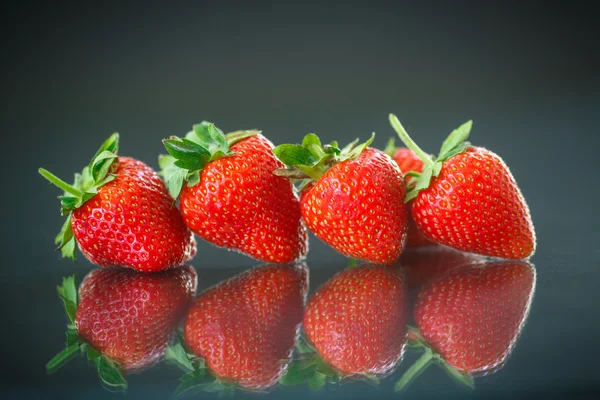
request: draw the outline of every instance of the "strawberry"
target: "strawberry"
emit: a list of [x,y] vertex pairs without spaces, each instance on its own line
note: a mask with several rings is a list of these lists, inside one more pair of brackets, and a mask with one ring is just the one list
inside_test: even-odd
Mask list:
[[127,266],[143,272],[159,271],[180,265],[195,256],[196,246],[193,235],[185,225],[171,198],[158,174],[142,162],[130,158],[117,156],[119,135],[115,133],[105,142],[80,175],[76,173],[74,185],[69,185],[44,169],[39,169],[40,174],[64,191],[64,195],[59,197],[62,205],[61,212],[67,218],[60,233],[56,239],[63,256],[75,260],[75,242],[91,262],[101,266]]
[[182,139],[174,137],[163,142],[170,155],[158,158],[170,191],[174,198],[180,197],[181,213],[186,224],[192,231],[205,240],[218,246],[233,249],[259,260],[276,263],[288,263],[304,256],[307,251],[307,231],[301,220],[299,201],[290,182],[284,178],[274,175],[273,171],[283,166],[272,154],[273,145],[258,131],[237,131],[225,135],[211,123],[205,121],[197,125]]
[[49,362],[46,367],[49,372],[54,372],[79,352],[87,352],[88,359],[95,364],[102,382],[113,389],[127,389],[123,374],[146,369],[161,359],[165,353],[172,334],[183,316],[196,290],[197,278],[195,271],[192,267],[181,267],[158,273],[142,274],[130,269],[116,268],[96,269],[89,273],[80,286],[78,299],[74,276],[63,279],[63,284],[57,288],[63,302],[70,322],[67,332],[67,347]]
[[173,360],[187,372],[175,394],[183,394],[201,388],[209,390],[216,387],[232,389],[234,385],[244,389],[261,390],[274,386],[285,371],[291,356],[302,319],[308,284],[308,270],[304,264],[294,265],[267,265],[247,271],[215,286],[198,295],[188,312],[184,324],[185,347],[172,351],[182,356]]
[[412,205],[412,216],[418,228],[431,240],[465,251],[488,256],[512,259],[526,259],[534,253],[536,240],[528,206],[514,178],[501,158],[492,152],[483,148],[471,146],[467,141],[473,121],[467,122],[452,132],[442,145],[439,156],[434,160],[420,149],[408,135],[396,117],[391,113],[390,122],[404,143],[424,161],[425,167],[416,180],[415,186],[410,188],[405,201],[415,199]]
[[404,182],[400,170],[390,157],[378,150],[369,147],[374,137],[365,143],[355,147],[356,141],[342,150],[338,149],[337,142],[324,146],[315,134],[307,134],[301,145],[286,144],[275,147],[274,153],[289,169],[276,171],[293,179],[304,179],[300,202],[302,216],[308,227],[316,236],[346,256],[381,264],[389,264],[396,260],[401,254],[407,230],[407,210],[403,202],[406,192]]
[[419,293],[413,312],[415,321],[420,331],[413,330],[413,344],[424,348],[426,353],[410,368],[396,385],[396,390],[401,390],[433,362],[437,362],[452,376],[469,385],[473,384],[472,376],[493,373],[503,366],[514,346],[528,314],[533,296],[536,278],[535,270],[531,264],[513,261],[469,265],[453,269],[427,284]]
[[[405,147],[396,147],[394,139],[392,137],[388,143],[384,152],[392,157],[398,165],[404,176],[407,186],[414,184],[413,173],[420,174],[425,166],[424,162],[411,150]],[[408,227],[405,248],[413,248],[431,246],[436,243],[430,240],[421,232],[417,228],[412,217],[411,210],[412,201],[407,203],[408,211]]]
[[466,265],[481,262],[482,258],[442,246],[416,249],[411,249],[404,252],[395,265],[400,266],[406,271],[406,281],[409,289],[412,293],[425,285],[425,284],[452,269]]
[[304,318],[304,331],[307,340],[316,350],[321,360],[342,376],[385,376],[392,372],[402,357],[406,341],[406,325],[408,313],[407,293],[402,272],[397,269],[386,266],[367,264],[361,266],[350,268],[338,273],[314,293],[307,305]]

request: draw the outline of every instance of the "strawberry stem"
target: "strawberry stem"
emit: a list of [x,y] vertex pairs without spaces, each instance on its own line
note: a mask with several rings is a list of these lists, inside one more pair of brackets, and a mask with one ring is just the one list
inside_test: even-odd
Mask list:
[[434,354],[430,348],[426,348],[424,353],[403,375],[399,381],[395,384],[394,389],[395,392],[399,392],[403,390],[419,376],[433,363],[434,359]]
[[397,133],[403,143],[410,149],[428,166],[433,167],[434,161],[430,158],[428,154],[423,151],[412,139],[408,134],[398,119],[394,114],[389,114],[389,120],[392,126]]
[[42,176],[53,184],[61,189],[66,192],[69,193],[78,198],[80,198],[83,196],[83,192],[80,190],[65,182],[48,171],[43,168],[39,168],[38,171]]

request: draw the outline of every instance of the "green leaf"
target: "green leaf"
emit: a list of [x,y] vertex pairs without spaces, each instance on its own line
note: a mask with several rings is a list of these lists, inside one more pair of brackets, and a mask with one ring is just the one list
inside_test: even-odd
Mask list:
[[78,332],[73,324],[69,324],[67,327],[66,336],[66,342],[67,346],[70,346],[74,344],[81,344],[82,340],[79,336]]
[[406,203],[413,199],[418,195],[419,191],[423,190],[429,187],[429,184],[432,177],[433,171],[433,167],[429,165],[426,165],[423,170],[417,178],[415,178],[416,182],[415,186],[410,188],[407,193],[405,200],[405,204]]
[[86,345],[86,351],[88,360],[93,361],[94,361],[103,356],[101,352],[90,345]]
[[215,155],[220,154],[221,156],[231,154],[227,141],[222,131],[213,124],[207,121],[204,121],[193,126],[193,130],[199,139],[198,144],[202,147],[208,150],[211,157]]
[[327,377],[323,374],[319,372],[316,372],[308,381],[308,385],[311,391],[317,391],[321,389],[325,386]]
[[294,144],[282,144],[274,148],[273,152],[278,159],[284,164],[291,167],[296,166],[314,166],[319,160],[319,158],[315,157],[310,150],[300,145]]
[[295,346],[297,350],[300,354],[310,353],[314,353],[314,351],[310,345],[309,345],[303,337],[299,337],[297,341]]
[[106,151],[116,154],[118,153],[119,139],[119,134],[115,132],[110,137],[106,139],[94,155],[91,160],[89,164],[90,169],[92,169],[92,165],[97,157],[102,153]]
[[60,249],[62,258],[69,258],[73,260],[74,263],[76,260],[75,250],[76,246],[76,242],[74,238],[72,238],[64,244]]
[[166,184],[168,191],[173,198],[173,199],[177,199],[180,193],[188,173],[185,169],[179,168],[173,172],[166,180]]
[[432,169],[432,176],[438,176],[441,171],[443,164],[441,161],[436,161],[433,166]]
[[193,366],[187,353],[182,344],[177,341],[177,342],[168,347],[165,353],[165,360],[177,366],[181,369],[185,371],[194,371],[194,366]]
[[384,154],[385,153],[391,157],[393,157],[396,151],[395,140],[394,136],[393,138],[392,136],[388,141],[388,142],[384,150]]
[[179,385],[176,389],[174,395],[178,398],[191,396],[199,393],[203,391],[207,386],[215,381],[215,377],[211,376],[211,375],[201,371],[196,370],[188,373],[183,376],[180,380],[181,383]]
[[315,145],[319,147],[322,147],[321,141],[317,135],[313,133],[310,133],[304,136],[302,143],[302,146],[307,148],[311,145]]
[[75,275],[71,275],[71,276],[63,278],[62,284],[57,287],[58,294],[64,305],[64,307],[71,324],[75,324],[75,318],[78,302],[77,295],[77,291],[75,281]]
[[59,244],[57,250],[61,250],[62,257],[66,258],[70,258],[75,262],[75,240],[73,235],[72,226],[72,213],[69,213],[67,218],[63,224],[61,230],[55,239],[55,244]]
[[98,372],[100,378],[102,383],[112,390],[123,391],[127,390],[127,384],[123,375],[120,369],[113,361],[109,359],[105,356],[101,356],[95,360]]
[[293,386],[305,383],[313,376],[317,373],[317,366],[314,364],[305,367],[302,363],[293,362],[289,365],[285,374],[281,377],[279,383],[285,386]]
[[348,153],[347,158],[350,159],[356,159],[367,147],[371,145],[374,140],[376,134],[373,132],[371,137],[365,142],[355,147],[349,152]]
[[359,141],[359,138],[356,138],[355,140],[351,142],[343,148],[341,150],[341,154],[347,156],[347,155],[356,145]]
[[257,130],[241,130],[237,131],[231,132],[225,135],[229,148],[238,142],[249,137],[256,135],[261,133],[263,131]]
[[94,182],[99,182],[103,180],[106,176],[112,164],[117,157],[117,155],[109,151],[105,150],[98,155],[92,162],[90,169]]
[[430,348],[426,348],[424,353],[403,375],[400,380],[398,380],[394,387],[394,391],[397,392],[403,391],[405,389],[425,371],[434,360],[433,353]]
[[366,372],[361,375],[366,379],[367,383],[372,384],[370,385],[376,386],[380,385],[380,379],[378,378],[374,375],[370,373],[369,373]]
[[445,140],[442,145],[439,153],[438,160],[443,160],[448,159],[451,152],[455,151],[457,147],[463,144],[468,138],[472,127],[473,121],[469,120],[451,132],[449,136]]
[[50,360],[46,365],[46,369],[47,373],[51,374],[55,372],[72,359],[77,356],[80,349],[80,344],[76,343],[71,345],[67,347]]
[[358,265],[359,263],[359,261],[357,259],[353,258],[348,258],[347,268],[352,268]]
[[211,159],[211,153],[206,148],[190,140],[183,138],[184,139],[175,138],[173,139],[166,139],[162,141],[167,150],[176,160],[174,164],[178,167],[192,171],[202,169],[205,164]]
[[475,383],[474,379],[472,375],[463,373],[461,372],[438,355],[437,354],[435,358],[438,365],[457,383],[461,386],[473,390],[475,387]]

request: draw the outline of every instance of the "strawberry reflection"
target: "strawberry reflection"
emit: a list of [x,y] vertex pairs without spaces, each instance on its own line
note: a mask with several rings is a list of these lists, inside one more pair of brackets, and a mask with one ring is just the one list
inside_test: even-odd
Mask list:
[[307,382],[312,389],[317,389],[328,383],[334,383],[343,378],[363,378],[376,382],[380,378],[390,374],[401,360],[406,342],[406,327],[408,308],[403,272],[396,268],[371,264],[366,264],[345,270],[335,275],[316,291],[308,302],[304,318],[304,331],[308,346],[301,343],[299,356],[282,381],[283,384],[293,385]]
[[187,314],[184,324],[184,343],[177,343],[170,352],[170,359],[187,372],[182,378],[176,394],[192,394],[201,390],[231,392],[235,387],[252,390],[265,390],[275,385],[284,373],[291,358],[297,336],[302,319],[308,286],[308,270],[305,264],[289,265],[267,265],[249,270],[202,292],[194,301]]
[[533,265],[525,262],[489,262],[463,266],[452,269],[434,278],[420,290],[413,311],[414,319],[418,329],[412,329],[410,337],[413,346],[422,348],[424,352],[420,359],[408,370],[396,385],[396,390],[401,390],[432,363],[436,363],[458,381],[469,386],[473,386],[473,377],[494,373],[504,365],[514,347],[528,315],[535,288],[536,274]]
[[186,266],[169,270],[164,272],[147,274],[124,268],[99,268],[88,274],[83,281],[77,294],[74,276],[64,279],[62,285],[58,287],[59,294],[63,302],[70,321],[67,331],[67,347],[47,364],[48,372],[54,372],[79,352],[84,351],[97,368],[102,383],[113,389],[126,389],[126,383],[122,374],[147,369],[163,357],[173,333],[183,316],[196,290],[197,276],[194,268]]

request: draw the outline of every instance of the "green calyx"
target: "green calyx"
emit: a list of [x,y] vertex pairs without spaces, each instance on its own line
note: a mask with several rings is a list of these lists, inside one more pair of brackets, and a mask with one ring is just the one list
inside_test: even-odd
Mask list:
[[184,340],[182,331],[178,330],[173,344],[169,346],[165,354],[165,361],[178,367],[186,373],[180,379],[180,385],[175,389],[174,398],[180,398],[192,396],[202,392],[218,392],[220,396],[232,397],[235,391],[236,385],[232,382],[228,382],[211,374],[203,359],[195,356],[186,346]]
[[[289,364],[285,374],[280,378],[279,383],[284,386],[296,386],[302,384],[307,384],[310,390],[316,391],[322,389],[327,383],[334,384],[340,382],[343,377],[335,371],[320,358],[315,350],[306,342],[304,338],[300,337],[296,344],[296,354]],[[288,360],[281,360],[287,364]]]
[[128,387],[120,368],[118,364],[97,350],[82,338],[79,335],[75,327],[75,317],[78,304],[77,292],[74,275],[62,279],[64,280],[57,288],[59,296],[63,303],[69,322],[67,326],[66,339],[66,347],[46,364],[47,373],[51,374],[55,372],[79,354],[85,353],[89,361],[95,365],[102,384],[110,390],[119,391],[125,391]]
[[204,121],[193,126],[192,131],[188,132],[184,138],[174,137],[162,140],[169,155],[160,155],[158,162],[168,190],[172,197],[176,200],[180,193],[184,183],[191,187],[199,183],[201,170],[209,163],[220,158],[234,155],[230,149],[232,145],[246,138],[261,133],[257,130],[249,130],[237,131],[225,134],[212,123]]
[[118,165],[118,149],[119,133],[114,133],[106,140],[98,150],[88,165],[84,167],[81,173],[76,173],[73,184],[69,184],[54,175],[45,169],[39,168],[38,172],[45,178],[53,184],[64,191],[63,195],[59,196],[61,203],[61,214],[67,217],[67,218],[55,240],[55,242],[58,246],[57,250],[61,250],[62,256],[66,258],[72,258],[75,262],[75,241],[72,230],[71,219],[73,210],[77,209],[97,194],[98,189],[114,179],[115,175],[113,173]]
[[337,140],[328,145],[322,145],[318,135],[311,133],[305,136],[301,144],[283,144],[275,147],[273,151],[276,157],[289,168],[279,169],[273,173],[280,176],[286,176],[292,179],[317,180],[330,168],[337,163],[343,161],[356,159],[373,141],[375,137],[375,133],[373,133],[370,139],[359,145],[357,139],[341,149],[338,146]]
[[412,327],[408,327],[411,332],[409,343],[409,348],[413,350],[422,350],[423,354],[413,365],[406,370],[402,376],[396,383],[394,387],[394,391],[401,392],[417,379],[430,365],[435,364],[441,368],[456,382],[463,387],[470,389],[474,389],[474,379],[472,375],[466,374],[460,371],[443,359],[438,353],[434,352],[421,335],[418,329]]
[[408,202],[417,196],[420,191],[428,188],[432,177],[437,177],[442,169],[443,162],[458,154],[467,150],[472,145],[467,141],[472,127],[472,119],[453,130],[443,143],[438,156],[434,159],[422,150],[412,139],[408,134],[398,119],[394,114],[389,114],[389,120],[392,126],[404,144],[416,154],[425,163],[425,167],[421,173],[411,172],[410,175],[414,177],[407,189],[407,195],[404,202]]

